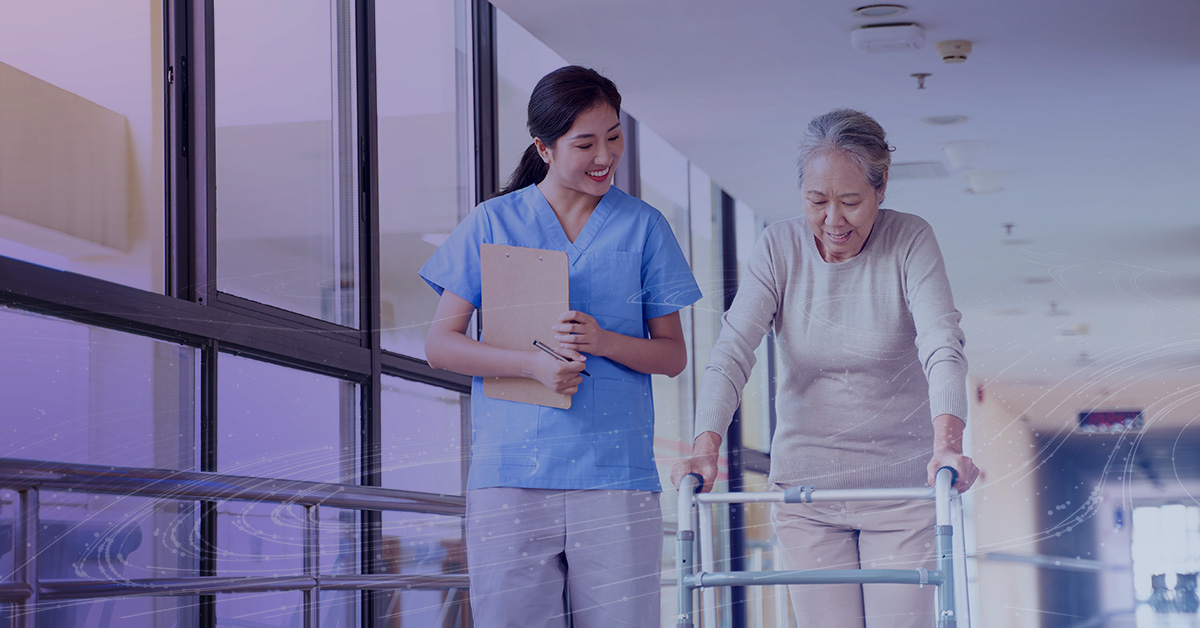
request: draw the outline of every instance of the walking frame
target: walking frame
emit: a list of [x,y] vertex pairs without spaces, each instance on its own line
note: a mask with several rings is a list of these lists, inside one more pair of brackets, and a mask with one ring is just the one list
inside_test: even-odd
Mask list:
[[[958,491],[952,488],[958,474],[952,467],[942,467],[937,471],[934,487],[875,489],[818,489],[807,486],[793,487],[785,491],[725,493],[697,493],[702,480],[695,472],[684,478],[679,486],[677,552],[678,594],[678,628],[693,628],[693,590],[701,589],[705,617],[715,617],[715,596],[712,587],[811,584],[892,583],[936,586],[936,628],[955,628],[957,623],[954,594],[953,527],[951,523],[951,500],[958,498]],[[917,569],[870,569],[714,572],[712,538],[714,503],[759,503],[763,502],[806,503],[880,500],[915,500],[934,499],[936,512],[935,535],[937,556],[935,570]],[[701,538],[705,540],[700,546],[701,570],[694,573],[694,549]],[[699,535],[694,531],[692,505],[699,507]]]

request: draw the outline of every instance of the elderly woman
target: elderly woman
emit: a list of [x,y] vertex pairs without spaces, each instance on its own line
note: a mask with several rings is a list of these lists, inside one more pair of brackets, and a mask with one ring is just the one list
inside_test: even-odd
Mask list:
[[[776,401],[778,424],[772,443],[770,482],[777,491],[802,484],[830,488],[901,487],[932,483],[937,468],[951,466],[959,473],[958,490],[967,490],[980,473],[961,448],[967,406],[963,338],[939,247],[929,224],[917,216],[882,208],[891,156],[883,128],[866,113],[838,109],[812,120],[802,141],[799,158],[799,181],[804,215],[768,226],[756,247],[713,350],[700,390],[692,455],[672,469],[675,484],[690,471],[702,475],[704,490],[712,490],[719,448],[754,363],[754,350],[768,330],[774,328],[781,358]],[[774,505],[771,519],[788,569],[933,568],[934,509],[929,502],[875,502]],[[790,596],[801,626],[932,626],[933,588],[890,584],[790,586]]]

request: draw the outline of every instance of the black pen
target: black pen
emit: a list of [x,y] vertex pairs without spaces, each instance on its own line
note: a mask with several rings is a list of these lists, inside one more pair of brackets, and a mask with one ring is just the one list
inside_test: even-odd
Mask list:
[[[573,362],[574,360],[561,355],[537,339],[533,339],[533,344],[538,348],[561,361],[569,362]],[[592,376],[586,370],[582,370],[581,373],[586,376]]]

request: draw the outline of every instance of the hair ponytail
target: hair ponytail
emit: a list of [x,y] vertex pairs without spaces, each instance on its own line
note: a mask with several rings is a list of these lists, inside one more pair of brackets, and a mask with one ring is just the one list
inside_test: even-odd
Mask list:
[[548,165],[542,159],[535,144],[531,143],[524,152],[518,165],[503,188],[499,191],[498,195],[504,195],[540,182],[544,179],[548,172]]
[[[534,88],[528,106],[527,127],[531,136],[540,139],[545,146],[553,147],[558,139],[570,130],[578,116],[599,105],[607,104],[620,114],[621,97],[614,83],[594,70],[579,66],[566,66],[551,72],[543,77]],[[549,167],[541,158],[535,145],[531,144],[523,154],[519,164],[498,194],[503,195],[540,182],[546,177]]]

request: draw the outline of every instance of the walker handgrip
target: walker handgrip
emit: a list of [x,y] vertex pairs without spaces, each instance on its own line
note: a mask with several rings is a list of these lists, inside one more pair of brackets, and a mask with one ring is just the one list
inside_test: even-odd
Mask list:
[[939,468],[937,473],[939,473],[943,470],[949,470],[951,473],[951,480],[950,485],[953,487],[957,482],[958,478],[958,474],[957,470],[950,466],[943,466]]
[[704,487],[705,481],[702,475],[696,472],[692,472],[687,474],[688,475],[684,477],[690,476],[694,476],[697,480],[698,484],[694,490],[695,493],[701,493]]

